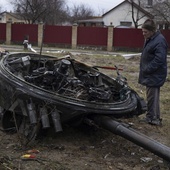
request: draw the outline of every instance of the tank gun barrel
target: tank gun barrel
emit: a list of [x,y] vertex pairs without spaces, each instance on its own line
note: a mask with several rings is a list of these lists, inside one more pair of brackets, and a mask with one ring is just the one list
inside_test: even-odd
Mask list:
[[168,147],[156,141],[141,133],[125,125],[114,120],[109,117],[105,116],[96,116],[94,119],[95,123],[99,125],[101,127],[109,131],[126,139],[138,145],[151,152],[169,162],[170,160],[170,147]]

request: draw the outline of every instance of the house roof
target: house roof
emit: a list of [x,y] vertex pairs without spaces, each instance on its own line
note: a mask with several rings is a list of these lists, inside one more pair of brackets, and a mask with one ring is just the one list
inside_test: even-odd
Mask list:
[[2,15],[6,13],[7,14],[13,17],[14,18],[18,19],[19,20],[23,20],[23,18],[20,14],[11,12],[3,11],[5,12],[0,13],[0,15]]
[[103,18],[101,17],[93,17],[95,18],[81,20],[78,20],[75,22],[80,23],[84,22],[93,23],[99,23],[103,22]]
[[132,3],[134,4],[132,5],[147,16],[151,18],[154,18],[154,16],[145,10],[137,4],[135,2],[132,2],[128,0],[124,0],[124,1],[113,8],[102,15],[103,16],[107,15],[109,13],[114,10],[118,7],[125,3],[133,4]]

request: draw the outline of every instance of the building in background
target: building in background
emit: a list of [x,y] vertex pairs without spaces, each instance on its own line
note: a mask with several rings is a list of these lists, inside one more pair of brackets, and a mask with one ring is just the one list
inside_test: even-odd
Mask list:
[[26,23],[26,21],[20,16],[22,15],[18,15],[20,14],[9,12],[5,11],[1,13],[0,14],[0,23],[5,23],[9,22],[14,23],[19,23],[17,24],[22,23]]
[[[80,20],[76,21],[77,24],[81,26],[108,26],[113,25],[114,27],[121,28],[141,28],[142,23],[148,18],[153,18],[158,26],[158,29],[169,29],[170,27],[170,23],[169,25],[168,19],[170,19],[168,11],[170,11],[169,10],[165,8],[169,8],[167,3],[167,5],[166,6],[163,2],[166,0],[140,0],[142,1],[136,0],[125,0],[119,4],[105,13],[100,17],[96,18],[92,18],[84,20]],[[165,10],[162,14],[161,10]],[[158,8],[161,7],[160,9]]]
[[[139,27],[147,18],[153,18],[153,15],[152,15],[146,10],[136,3],[134,1],[132,5],[132,2],[128,0],[124,0],[124,1],[113,8],[102,15],[101,17],[88,19],[86,20],[80,20],[76,21],[77,24],[81,26],[108,26],[113,25],[114,27],[125,28],[135,28],[134,22],[133,19],[133,17],[135,21],[139,21],[138,22]],[[133,11],[132,9],[133,6]]]

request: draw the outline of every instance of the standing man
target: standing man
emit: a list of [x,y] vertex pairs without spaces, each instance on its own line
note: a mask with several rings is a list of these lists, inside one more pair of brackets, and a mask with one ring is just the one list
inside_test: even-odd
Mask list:
[[168,46],[166,41],[164,37],[160,32],[156,30],[156,26],[153,20],[149,19],[148,19],[143,23],[142,28],[142,30],[145,41],[143,49],[141,56],[140,62],[139,83],[145,86],[146,86],[147,109],[146,119],[145,117],[144,121],[146,122],[153,125],[161,125],[160,110],[160,88],[164,83],[166,79],[167,73],[167,52]]

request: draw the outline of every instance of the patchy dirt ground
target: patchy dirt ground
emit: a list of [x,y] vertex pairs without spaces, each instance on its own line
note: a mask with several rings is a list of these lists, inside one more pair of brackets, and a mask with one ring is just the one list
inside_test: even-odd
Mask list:
[[[56,134],[52,131],[48,133],[46,137],[35,141],[32,145],[26,147],[22,146],[18,134],[7,134],[0,130],[0,170],[169,170],[168,163],[163,161],[162,159],[146,150],[119,136],[113,134],[102,129],[93,128],[91,129],[84,127],[75,128],[68,126],[63,126],[63,132]],[[167,92],[169,92],[169,80],[167,79],[166,85],[162,88],[161,99],[161,104],[163,123],[163,127],[157,127],[141,123],[139,121],[143,116],[120,120],[132,126],[132,128],[165,145],[170,146],[170,119],[169,108],[170,110],[169,102],[170,98]],[[142,95],[144,98],[144,89],[137,84],[139,57],[135,57],[131,59],[127,60],[120,56],[108,55],[98,55],[74,54],[73,57],[90,65],[111,66],[117,65],[119,68],[123,68],[122,74],[127,77],[129,85]],[[22,159],[21,156],[26,154],[29,150],[38,150],[39,152],[35,154],[36,159]],[[110,70],[101,70],[111,76],[116,76],[116,71]]]

